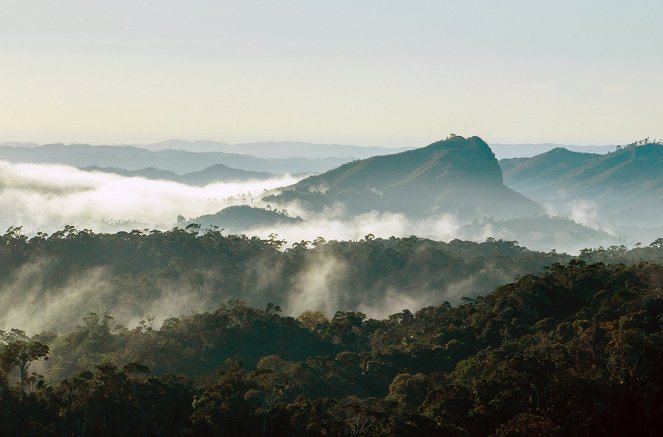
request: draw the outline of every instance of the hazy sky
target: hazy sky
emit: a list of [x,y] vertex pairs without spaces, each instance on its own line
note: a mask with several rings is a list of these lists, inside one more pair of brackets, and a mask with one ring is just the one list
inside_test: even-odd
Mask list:
[[623,143],[648,136],[663,137],[663,0],[488,1],[292,0],[269,1],[179,0],[0,0],[0,141],[75,142],[111,143],[155,141],[173,137],[227,141],[288,140],[383,145],[423,145],[451,133],[481,136],[489,142],[553,142],[583,144]]

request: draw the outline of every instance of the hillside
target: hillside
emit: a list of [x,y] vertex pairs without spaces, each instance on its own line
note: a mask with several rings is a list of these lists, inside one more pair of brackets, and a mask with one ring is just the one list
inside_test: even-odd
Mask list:
[[567,212],[579,201],[591,202],[596,210],[592,212],[601,218],[623,224],[658,225],[663,211],[663,145],[655,143],[639,143],[620,148],[614,152],[603,155],[579,153],[559,148],[531,158],[520,158],[500,161],[506,185],[541,203],[549,204],[560,212]]
[[[236,301],[222,303],[213,311],[171,317],[160,328],[153,327],[149,318],[134,327],[116,326],[111,315],[88,314],[75,329],[59,334],[46,332],[31,338],[21,331],[0,332],[0,389],[0,430],[6,435],[91,435],[376,436],[608,436],[619,435],[658,436],[663,426],[662,266],[653,264],[620,265],[588,264],[577,258],[564,265],[556,263],[539,275],[527,275],[456,307],[446,302],[415,311],[401,310],[382,320],[369,319],[362,312],[336,312],[330,319],[318,312],[304,312],[296,318],[280,315],[280,307],[270,304],[260,310]],[[34,373],[20,384],[14,356],[26,345],[32,353],[27,362],[41,360],[48,378]]]
[[211,227],[224,228],[227,232],[238,233],[243,233],[252,228],[285,224],[296,224],[304,221],[299,217],[290,217],[282,212],[253,207],[245,205],[228,207],[216,213],[203,216],[189,220],[188,223],[200,224],[204,228]]
[[499,165],[488,145],[478,137],[453,136],[425,147],[390,155],[378,156],[349,163],[325,173],[307,178],[275,195],[265,197],[266,201],[281,204],[297,201],[306,207],[316,210],[341,204],[349,215],[373,210],[403,212],[413,216],[424,216],[437,213],[450,213],[462,218],[481,217],[485,215],[500,217],[526,216],[541,212],[541,206],[504,186]]

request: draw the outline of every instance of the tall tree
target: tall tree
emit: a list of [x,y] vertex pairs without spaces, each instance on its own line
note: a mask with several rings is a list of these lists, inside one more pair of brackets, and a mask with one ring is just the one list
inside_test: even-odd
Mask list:
[[0,353],[0,365],[5,372],[10,372],[13,368],[18,367],[21,387],[21,392],[25,394],[25,383],[28,376],[29,365],[33,362],[41,359],[48,360],[49,347],[28,337],[23,330],[13,329],[8,332],[0,331],[0,341],[4,342],[4,347]]

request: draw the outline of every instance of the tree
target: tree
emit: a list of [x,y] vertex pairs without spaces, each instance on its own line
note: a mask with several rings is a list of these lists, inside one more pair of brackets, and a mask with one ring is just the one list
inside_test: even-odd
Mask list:
[[297,320],[305,327],[311,331],[316,332],[322,327],[328,324],[330,322],[325,315],[320,311],[312,311],[308,310],[303,312],[297,316]]
[[23,330],[13,329],[10,332],[0,331],[0,340],[6,345],[0,354],[0,364],[6,373],[18,366],[21,388],[21,392],[25,393],[25,383],[28,377],[28,369],[32,362],[42,359],[47,360],[49,352],[49,347],[28,337]]
[[651,247],[661,249],[663,248],[663,238],[659,238],[657,239],[649,245]]

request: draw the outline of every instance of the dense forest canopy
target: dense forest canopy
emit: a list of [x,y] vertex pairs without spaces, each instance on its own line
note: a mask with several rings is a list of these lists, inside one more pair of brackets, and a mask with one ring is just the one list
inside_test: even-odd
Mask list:
[[[2,333],[0,355],[4,373],[0,380],[0,422],[7,433],[27,435],[349,435],[656,435],[663,425],[663,321],[663,266],[644,262],[632,265],[593,263],[574,258],[567,263],[555,263],[537,275],[528,274],[484,296],[468,299],[456,307],[445,303],[412,312],[404,310],[381,320],[369,319],[359,311],[338,312],[329,318],[318,312],[306,312],[295,318],[283,316],[274,304],[258,310],[238,301],[227,302],[213,311],[168,319],[159,330],[151,326],[149,320],[134,329],[113,326],[113,318],[90,313],[74,330],[58,335],[46,333],[31,337],[17,330]],[[606,251],[591,250],[583,254],[588,258],[604,256]],[[644,250],[661,253],[663,243]],[[628,257],[634,254],[623,252],[614,256]]]
[[[545,266],[570,260],[569,255],[530,251],[511,241],[488,240],[482,243],[454,240],[447,243],[413,237],[381,239],[368,235],[356,241],[299,241],[288,246],[274,234],[268,239],[238,235],[224,235],[221,230],[204,230],[190,224],[186,229],[139,231],[99,234],[69,226],[50,235],[39,233],[29,238],[13,227],[0,237],[0,280],[3,285],[1,329],[20,327],[33,334],[42,330],[71,329],[86,313],[111,314],[117,322],[132,327],[149,315],[155,317],[157,327],[167,318],[194,311],[210,310],[230,299],[239,299],[260,309],[269,303],[281,306],[286,314],[295,315],[306,310],[320,310],[330,317],[337,311],[361,311],[373,317],[382,317],[406,308],[413,310],[447,301],[457,305],[463,298],[484,294],[519,275],[541,272]],[[591,254],[592,259],[607,262],[661,261],[660,251],[654,247],[640,247],[627,251],[625,247],[614,246]],[[591,256],[587,251],[580,258]]]

